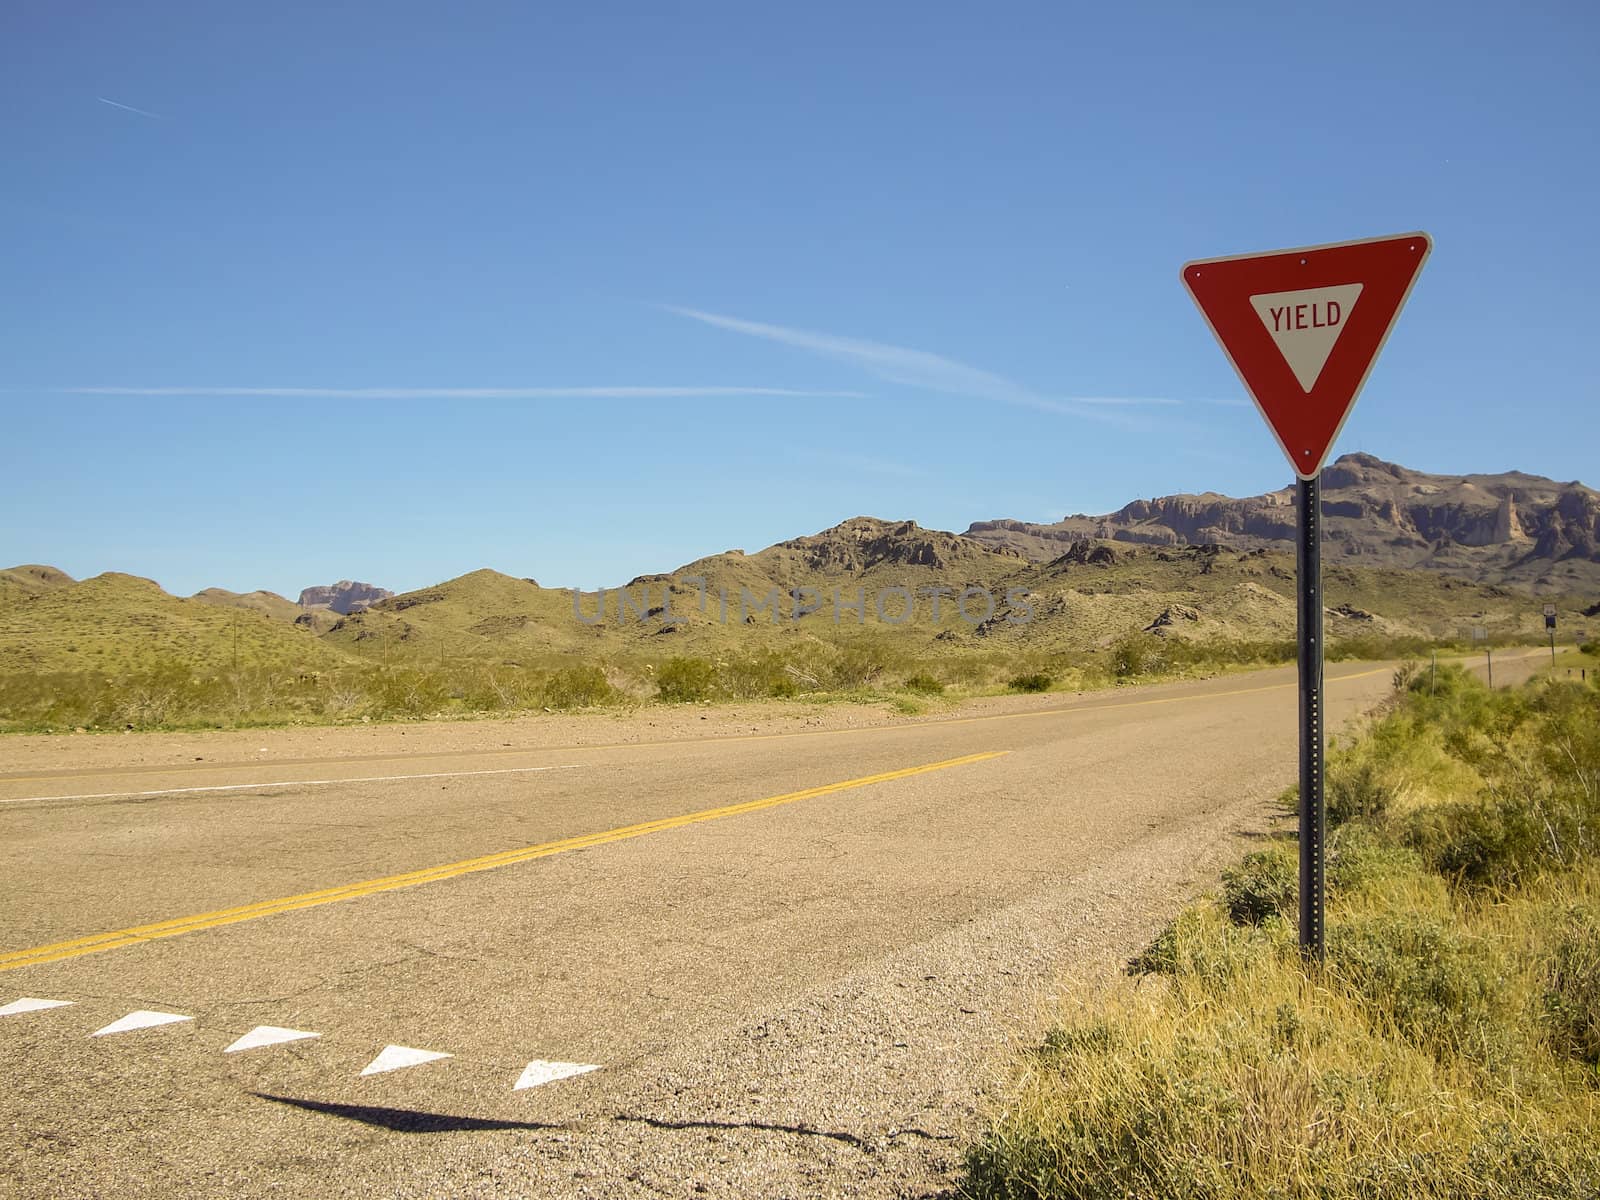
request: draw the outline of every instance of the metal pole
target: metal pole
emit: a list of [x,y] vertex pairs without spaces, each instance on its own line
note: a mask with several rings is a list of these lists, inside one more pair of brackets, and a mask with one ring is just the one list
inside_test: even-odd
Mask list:
[[1320,544],[1321,538],[1320,477],[1298,480],[1299,534],[1297,562],[1299,657],[1299,733],[1300,755],[1299,814],[1299,943],[1303,953],[1319,962],[1325,957],[1325,833],[1323,664],[1323,609]]
[[1487,669],[1487,684],[1489,689],[1493,690],[1492,659],[1492,647],[1486,647]]
[[1550,646],[1552,665],[1553,670],[1556,662],[1555,632],[1553,625],[1550,630]]

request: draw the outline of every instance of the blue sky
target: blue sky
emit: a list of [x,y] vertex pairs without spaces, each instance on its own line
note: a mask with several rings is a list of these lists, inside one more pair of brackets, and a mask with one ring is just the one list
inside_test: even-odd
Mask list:
[[0,231],[0,387],[8,487],[0,562],[47,561],[80,576],[114,568],[150,576],[180,595],[209,585],[286,591],[347,576],[409,589],[485,565],[559,586],[611,584],[730,547],[756,548],[864,513],[955,529],[989,516],[1047,520],[1179,490],[1251,494],[1286,484],[1291,473],[1177,280],[1185,259],[1426,228],[1436,249],[1340,443],[1430,471],[1527,471],[1596,483],[1599,12],[1592,2],[1529,4],[875,4],[61,4],[14,0],[0,9]]

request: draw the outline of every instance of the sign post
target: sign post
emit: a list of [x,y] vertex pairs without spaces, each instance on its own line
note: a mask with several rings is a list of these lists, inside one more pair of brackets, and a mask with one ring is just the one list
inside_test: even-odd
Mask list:
[[1552,666],[1554,670],[1556,659],[1555,636],[1557,611],[1555,604],[1545,604],[1544,609],[1545,624],[1549,634]]
[[1325,955],[1325,725],[1320,470],[1406,300],[1432,245],[1427,234],[1418,233],[1189,262],[1181,269],[1182,280],[1296,472],[1298,516],[1297,593],[1299,700],[1299,941],[1303,953],[1320,962]]

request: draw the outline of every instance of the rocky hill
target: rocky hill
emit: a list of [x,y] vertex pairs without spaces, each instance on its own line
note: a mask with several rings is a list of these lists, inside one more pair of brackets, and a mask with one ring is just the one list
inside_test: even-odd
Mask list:
[[[1518,585],[1544,591],[1585,591],[1600,587],[1600,493],[1577,482],[1563,483],[1516,471],[1493,475],[1445,476],[1413,471],[1366,454],[1344,455],[1322,473],[1327,557],[1362,566],[1436,570],[1482,583]],[[992,547],[1013,549],[1037,561],[1059,557],[1072,543],[1090,539],[1159,546],[1219,545],[1235,549],[1291,550],[1296,528],[1295,489],[1288,487],[1258,496],[1233,498],[1214,493],[1135,500],[1116,512],[1100,516],[1074,514],[1050,525],[999,519],[974,523],[965,535]]]
[[361,611],[380,601],[393,597],[395,592],[367,583],[348,580],[342,580],[330,586],[320,586],[303,589],[299,597],[298,604],[301,609],[309,611],[324,610],[343,615]]
[[226,607],[234,607],[260,613],[283,621],[294,622],[301,616],[300,608],[275,592],[259,590],[248,593],[238,593],[220,588],[208,588],[189,597],[197,602]]

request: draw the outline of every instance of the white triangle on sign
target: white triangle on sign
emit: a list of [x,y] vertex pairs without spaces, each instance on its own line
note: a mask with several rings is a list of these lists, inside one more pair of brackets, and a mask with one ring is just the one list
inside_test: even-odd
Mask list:
[[90,1036],[97,1037],[192,1020],[189,1016],[143,1010],[137,1010],[94,1032]]
[[514,1086],[513,1090],[522,1090],[558,1080],[586,1073],[599,1069],[597,1065],[539,1060],[535,1060],[527,1065]]
[[258,1026],[235,1041],[224,1049],[223,1053],[231,1053],[299,1040],[321,1037],[319,1033],[302,1031],[282,1027]]
[[1363,289],[1362,283],[1349,284],[1250,296],[1249,300],[1306,394],[1312,391]]
[[7,1016],[62,1007],[70,1006],[75,1002],[27,997],[21,997],[15,1001],[0,1008],[0,1016]]
[[390,1044],[379,1055],[360,1072],[361,1076],[367,1076],[421,1064],[439,1059],[452,1057],[451,1054],[401,1046]]

